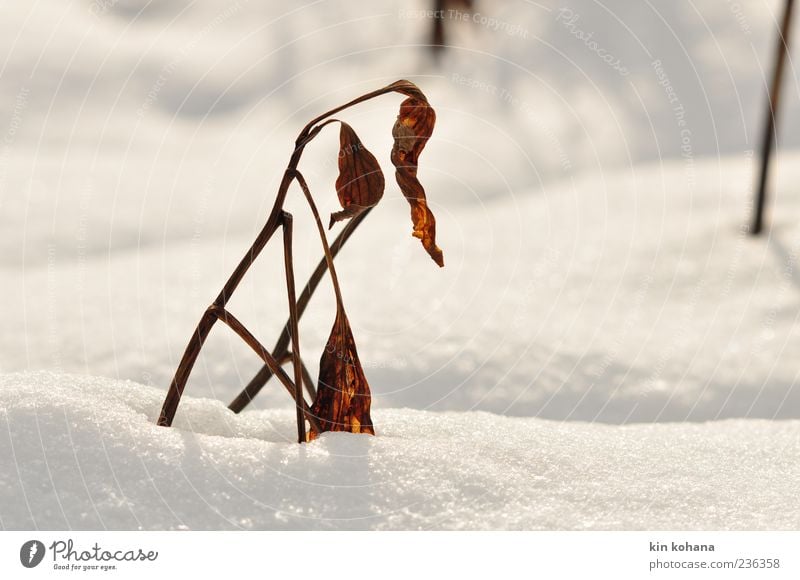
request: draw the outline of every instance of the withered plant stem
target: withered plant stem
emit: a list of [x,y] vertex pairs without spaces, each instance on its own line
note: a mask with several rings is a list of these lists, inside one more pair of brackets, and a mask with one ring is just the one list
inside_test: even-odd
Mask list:
[[[268,366],[264,365],[236,398],[229,404],[229,409],[236,413],[241,412],[260,391],[272,376],[272,372]],[[327,271],[327,257],[323,256],[312,273],[298,300],[298,317],[301,318],[307,307],[313,294]],[[335,258],[343,246],[372,209],[368,208],[348,222],[342,232],[338,235],[330,246],[331,255]],[[274,356],[277,360],[284,356],[288,350],[290,335],[289,323],[288,319],[272,351]],[[305,380],[307,390],[312,398],[316,395],[312,381]]]
[[338,309],[343,310],[343,303],[339,281],[336,272],[332,253],[327,240],[324,227],[321,220],[319,212],[313,199],[306,181],[299,171],[295,171],[295,177],[302,190],[311,210],[317,226],[318,231],[322,244],[325,258],[330,275],[336,297]]
[[283,211],[282,216],[284,239],[284,257],[291,337],[292,341],[292,355],[295,384],[294,398],[296,405],[296,418],[298,434],[298,442],[303,443],[306,439],[306,433],[303,406],[304,402],[302,388],[303,376],[301,367],[298,318],[295,290],[292,248],[293,220],[291,213]]
[[[337,251],[368,212],[364,212],[355,218],[336,240],[342,240],[336,249],[329,248],[323,230],[321,234],[326,253],[322,271],[316,270],[307,284],[301,297],[302,307],[290,296],[290,318],[272,354],[231,314],[224,308],[250,267],[279,227],[284,226],[284,243],[286,252],[286,227],[283,208],[290,185],[299,175],[297,168],[305,147],[331,121],[323,122],[336,113],[381,95],[397,91],[405,94],[418,89],[406,81],[399,81],[380,89],[367,93],[316,117],[303,128],[295,143],[295,147],[281,181],[273,207],[264,226],[225,284],[217,297],[202,316],[185,349],[164,401],[156,424],[163,426],[171,426],[181,398],[196,360],[210,332],[217,320],[222,319],[261,357],[269,371],[269,376],[276,375],[292,396],[298,408],[298,437],[301,429],[300,409],[314,429],[318,430],[318,425],[302,396],[300,383],[304,382],[299,349],[295,343],[293,347],[294,384],[277,362],[286,352],[290,338],[294,341],[298,338],[298,321],[326,268],[330,271],[337,292],[337,303],[342,304],[332,259]],[[261,386],[256,382],[257,376],[231,405],[232,409],[237,412],[246,406]],[[290,248],[287,260],[287,293],[292,294],[288,287],[293,283],[293,269]],[[301,184],[319,223],[319,216],[303,179]],[[289,242],[291,237],[291,221],[289,227]]]

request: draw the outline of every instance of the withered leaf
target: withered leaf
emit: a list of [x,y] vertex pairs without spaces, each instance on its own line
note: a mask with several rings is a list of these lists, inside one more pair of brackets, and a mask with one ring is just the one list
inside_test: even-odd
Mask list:
[[329,228],[335,223],[342,220],[351,218],[368,208],[377,204],[383,195],[385,187],[385,181],[383,173],[376,159],[364,146],[353,129],[347,123],[341,123],[340,136],[340,147],[338,159],[339,174],[336,181],[336,189],[343,211],[332,213]]
[[428,206],[424,189],[417,178],[418,158],[433,130],[436,117],[434,111],[420,91],[412,83],[408,83],[412,88],[400,86],[396,90],[410,96],[402,102],[398,116],[393,128],[394,144],[391,155],[391,160],[396,169],[396,180],[411,207],[411,216],[414,229],[412,235],[420,239],[423,246],[432,258],[440,267],[444,266],[443,253],[435,242],[436,227],[435,218]]
[[[370,414],[371,396],[369,386],[359,359],[349,322],[343,309],[339,307],[326,348],[320,359],[320,370],[316,397],[311,409],[313,415],[317,418],[321,431],[342,431],[357,433],[375,434]],[[309,440],[315,439],[319,434],[312,429],[308,436]]]
[[412,82],[405,79],[401,79],[392,83],[386,87],[386,89],[403,94],[406,96],[426,101],[426,98],[417,85]]

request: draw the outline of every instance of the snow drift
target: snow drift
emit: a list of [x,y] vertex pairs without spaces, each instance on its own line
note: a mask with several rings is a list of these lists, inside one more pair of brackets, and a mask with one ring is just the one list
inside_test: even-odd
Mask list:
[[136,383],[49,373],[4,375],[0,381],[0,460],[5,467],[0,482],[0,521],[5,529],[695,529],[796,529],[800,524],[800,508],[796,500],[796,483],[800,475],[800,422],[724,421],[711,423],[610,426],[500,417],[486,413],[436,413],[403,409],[376,410],[377,437],[326,432],[311,445],[294,444],[293,414],[289,411],[256,411],[233,415],[220,402],[187,397],[182,404],[175,429],[154,426],[163,392]]

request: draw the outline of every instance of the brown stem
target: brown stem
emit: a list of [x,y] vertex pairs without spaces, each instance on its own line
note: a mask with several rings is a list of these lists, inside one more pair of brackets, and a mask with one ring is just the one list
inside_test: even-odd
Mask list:
[[212,311],[213,305],[204,313],[187,346],[169,388],[157,421],[158,426],[171,426],[190,373],[205,341],[211,329],[216,321],[216,317]]
[[[310,374],[301,357],[300,361],[303,378],[303,383],[312,401],[313,401],[316,395],[316,391]],[[272,355],[281,366],[293,359],[293,355],[292,351],[286,351],[280,359]]]
[[297,390],[295,385],[291,379],[255,336],[232,314],[222,307],[214,306],[212,308],[216,316],[233,330],[271,369],[273,373],[283,385],[295,401],[296,405],[301,409],[312,426],[317,425],[317,421],[311,412],[301,395],[299,400],[295,398]]
[[301,188],[313,214],[318,230],[322,245],[328,270],[330,275],[337,301],[337,307],[343,310],[343,304],[340,287],[334,264],[333,258],[319,213],[306,181],[300,172],[295,169],[294,176]]
[[[274,207],[266,223],[245,255],[229,278],[213,304],[206,310],[185,350],[169,388],[157,422],[161,426],[171,426],[189,376],[205,341],[217,318],[211,314],[215,305],[224,308],[233,292],[280,224],[281,207],[292,179],[288,170],[282,180]],[[298,163],[302,152],[301,148],[295,150],[290,161],[290,167]]]
[[[236,398],[229,404],[229,409],[236,413],[241,412],[259,392],[272,376],[272,372],[265,364]],[[298,317],[301,318],[307,307],[311,298],[327,270],[327,257],[323,257],[320,261],[300,294],[298,302]],[[372,208],[368,209],[352,218],[331,245],[331,255],[335,257],[356,229],[365,218]],[[290,335],[289,321],[287,321],[273,351],[273,356],[278,359],[285,355],[288,350]]]
[[409,81],[401,80],[395,82],[380,89],[367,93],[344,104],[328,111],[311,120],[302,130],[296,142],[296,147],[304,147],[325,125],[314,126],[322,121],[335,114],[356,105],[361,103],[391,92],[398,92],[408,95],[412,93],[419,94],[419,89]]
[[284,257],[289,313],[291,337],[292,341],[292,361],[295,379],[294,383],[295,391],[294,397],[296,404],[296,417],[299,443],[304,443],[306,439],[305,419],[301,402],[304,402],[302,389],[303,377],[301,365],[298,320],[293,263],[292,246],[293,219],[291,214],[284,211],[282,215],[283,227]]

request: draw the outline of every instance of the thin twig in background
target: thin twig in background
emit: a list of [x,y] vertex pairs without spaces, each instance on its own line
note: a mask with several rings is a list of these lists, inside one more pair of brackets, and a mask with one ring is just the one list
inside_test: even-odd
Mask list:
[[772,151],[775,145],[775,138],[777,119],[779,109],[784,67],[789,45],[789,41],[794,4],[794,0],[786,0],[786,4],[779,38],[777,43],[775,65],[768,101],[762,145],[760,170],[756,190],[755,208],[750,232],[753,236],[760,234],[763,229],[764,214],[766,202],[769,171]]

